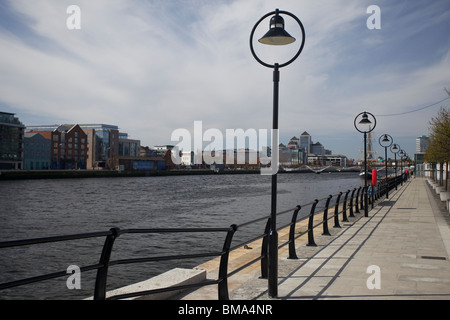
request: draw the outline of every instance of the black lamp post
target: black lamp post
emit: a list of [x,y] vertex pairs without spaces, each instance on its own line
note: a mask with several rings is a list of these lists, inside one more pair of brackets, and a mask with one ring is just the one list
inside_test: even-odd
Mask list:
[[[376,125],[376,119],[374,115],[365,111],[360,113],[355,117],[354,122],[354,126],[356,130],[364,134],[364,171],[365,189],[366,191],[364,197],[364,216],[368,218],[368,203],[367,180],[368,173],[367,168],[367,134],[375,129]],[[369,120],[369,114],[373,119],[373,127],[372,125],[372,121]],[[357,120],[361,115],[361,119],[358,123],[359,127],[357,125]]]
[[[393,144],[390,149],[392,153],[394,153],[395,171],[395,176],[397,180],[397,160],[396,156],[397,154],[400,150],[400,146],[397,144]],[[395,186],[395,190],[397,190],[397,181],[396,179]]]
[[404,150],[402,148],[399,152],[400,158],[401,162],[400,160],[401,166],[401,185],[403,185],[404,176],[403,175],[403,161],[404,157],[406,154]]
[[[276,228],[277,173],[278,169],[278,159],[274,159],[274,154],[278,156],[278,150],[274,152],[275,148],[278,149],[278,111],[279,89],[279,69],[292,63],[300,54],[303,49],[305,41],[305,33],[304,28],[300,20],[294,14],[276,9],[275,11],[270,12],[265,15],[256,23],[251,32],[250,37],[250,47],[253,57],[261,64],[266,67],[273,69],[273,80],[274,84],[273,99],[272,154],[272,166],[276,165],[275,173],[272,173],[271,192],[271,205],[270,224],[268,254],[268,293],[270,297],[277,297],[278,293],[278,236]],[[293,58],[286,62],[281,64],[269,64],[261,60],[254,51],[253,44],[253,36],[258,25],[267,17],[272,16],[270,20],[270,27],[268,32],[258,41],[263,44],[272,45],[287,45],[297,40],[284,30],[284,20],[281,15],[285,15],[289,16],[295,20],[301,28],[302,36],[302,41],[300,46]]]
[[380,136],[379,140],[379,144],[385,149],[385,175],[386,195],[386,199],[389,199],[389,193],[388,195],[389,190],[388,181],[388,177],[387,152],[387,148],[391,146],[393,142],[393,138],[389,135],[387,134],[383,134],[385,135]]

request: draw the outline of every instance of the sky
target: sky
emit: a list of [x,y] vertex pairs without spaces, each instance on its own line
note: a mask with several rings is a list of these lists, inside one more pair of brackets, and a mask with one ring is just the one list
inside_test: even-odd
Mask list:
[[[362,136],[354,127],[354,119],[360,112],[367,111],[375,115],[377,123],[373,133],[376,156],[384,156],[384,149],[377,143],[381,134],[389,134],[412,158],[415,152],[415,138],[428,134],[429,122],[442,106],[447,108],[450,100],[444,88],[450,89],[450,1],[446,0],[354,0],[59,0],[0,0],[0,111],[15,113],[25,125],[76,123],[102,123],[115,125],[145,146],[180,143],[171,139],[173,131],[183,128],[194,135],[194,121],[201,121],[203,131],[215,129],[225,134],[227,129],[270,129],[272,125],[273,94],[272,69],[262,66],[251,54],[249,40],[251,31],[260,18],[278,8],[290,12],[299,18],[305,29],[305,45],[299,57],[289,65],[280,69],[279,110],[280,142],[287,143],[290,138],[306,131],[326,148],[350,158],[360,158],[363,147]],[[258,25],[252,42],[258,57],[269,64],[282,63],[290,59],[299,49],[302,37],[301,29],[292,17],[284,15],[287,30],[297,41],[287,46],[266,46],[257,41],[268,29],[269,17]],[[79,7],[79,13],[68,9],[71,4]],[[368,10],[371,5],[378,6],[379,12]]]

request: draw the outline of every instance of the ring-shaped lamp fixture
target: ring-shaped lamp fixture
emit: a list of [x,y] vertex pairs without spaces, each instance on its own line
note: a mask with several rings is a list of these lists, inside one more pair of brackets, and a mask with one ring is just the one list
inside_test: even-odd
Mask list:
[[391,152],[395,154],[399,152],[400,150],[400,146],[397,144],[393,144],[390,149]]
[[[369,112],[365,111],[360,113],[355,117],[354,122],[354,126],[356,130],[362,133],[366,133],[370,132],[374,130],[376,126],[376,119],[374,115]],[[360,130],[358,127],[356,122],[359,116],[363,115],[362,116],[362,119],[357,123],[365,125],[368,124],[368,125],[372,124],[372,121],[369,120],[369,115],[373,118],[374,122],[373,123],[373,127],[372,127],[368,130]]]
[[387,148],[392,146],[393,142],[393,138],[388,134],[383,134],[379,139],[379,143],[382,147]]
[[252,54],[257,61],[264,66],[270,68],[274,68],[277,66],[274,64],[270,64],[263,61],[258,57],[254,50],[253,43],[253,39],[254,33],[259,24],[265,19],[272,15],[276,15],[270,19],[270,29],[262,38],[258,40],[261,43],[271,45],[284,45],[292,43],[296,40],[288,33],[284,29],[284,19],[279,15],[283,14],[289,16],[295,20],[301,28],[302,34],[302,41],[298,51],[289,61],[277,65],[279,69],[286,66],[293,62],[300,54],[302,52],[305,42],[305,31],[302,23],[296,16],[289,12],[276,9],[276,10],[268,13],[261,18],[254,26],[251,32],[250,37],[250,47]]
[[280,16],[279,11],[270,19],[269,30],[262,38],[258,40],[261,43],[269,45],[286,45],[292,43],[297,40],[293,37],[285,30],[284,19]]

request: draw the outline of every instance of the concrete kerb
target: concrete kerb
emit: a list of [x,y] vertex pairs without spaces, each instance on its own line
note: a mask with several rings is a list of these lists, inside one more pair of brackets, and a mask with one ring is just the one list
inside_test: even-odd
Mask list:
[[[166,288],[168,287],[186,285],[200,283],[206,279],[206,270],[192,269],[175,268],[147,280],[106,292],[106,298],[114,296],[157,289]],[[176,291],[172,291],[157,293],[124,299],[125,300],[166,300],[171,298],[184,291],[185,290],[178,290]],[[94,297],[90,297],[85,300],[92,300]]]

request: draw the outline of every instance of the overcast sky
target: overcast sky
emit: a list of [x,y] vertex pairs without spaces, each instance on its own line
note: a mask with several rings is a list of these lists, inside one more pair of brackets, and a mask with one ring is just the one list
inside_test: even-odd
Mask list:
[[[415,151],[415,137],[428,134],[429,121],[438,111],[440,106],[447,106],[450,101],[444,87],[450,88],[450,1],[446,0],[372,0],[368,1],[356,0],[127,0],[0,0],[0,111],[15,113],[25,125],[73,123],[102,123],[116,125],[132,138],[141,140],[141,145],[176,144],[170,137],[175,129],[184,128],[193,133],[194,121],[202,121],[203,129],[216,128],[225,133],[226,129],[252,129],[270,128],[272,124],[272,70],[261,65],[253,58],[249,48],[249,36],[254,25],[263,15],[277,8],[294,13],[302,22],[306,31],[306,42],[300,57],[290,65],[281,69],[279,122],[281,143],[307,130],[314,142],[318,141],[335,153],[358,159],[363,146],[361,134],[354,129],[353,121],[358,112],[369,111],[378,117],[374,138],[388,132],[412,158]],[[256,41],[268,30],[268,20],[262,22],[255,33],[255,51],[269,63],[280,63],[298,49],[302,36],[296,22],[285,16],[287,31],[298,40],[283,48],[261,45]],[[380,29],[368,29],[367,22],[373,13],[366,13],[370,4],[380,7]],[[74,4],[80,8],[80,29],[68,29],[67,22],[73,14],[67,12],[68,6]],[[384,153],[376,141],[378,156]]]

